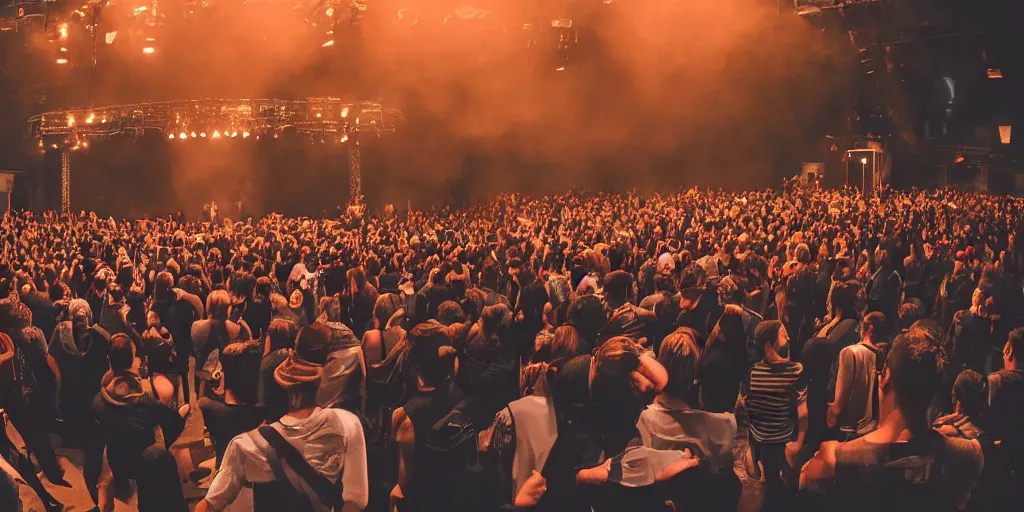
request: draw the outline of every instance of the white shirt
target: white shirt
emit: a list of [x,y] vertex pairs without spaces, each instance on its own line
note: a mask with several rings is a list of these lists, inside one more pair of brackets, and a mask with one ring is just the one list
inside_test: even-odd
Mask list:
[[[341,477],[343,488],[342,497],[345,503],[355,503],[359,509],[364,509],[368,501],[368,479],[365,441],[361,423],[355,415],[342,409],[325,409],[317,408],[310,416],[302,420],[286,417],[272,425],[302,454],[312,467],[333,482]],[[206,498],[212,510],[222,511],[237,498],[241,490],[251,484],[268,483],[275,479],[265,456],[270,447],[260,435],[251,436],[247,433],[235,437],[227,447],[220,470],[212,482]],[[297,489],[308,490],[304,484],[295,485],[302,480],[284,463],[284,471]],[[315,511],[330,512],[329,508],[320,503],[313,492],[308,492]]]

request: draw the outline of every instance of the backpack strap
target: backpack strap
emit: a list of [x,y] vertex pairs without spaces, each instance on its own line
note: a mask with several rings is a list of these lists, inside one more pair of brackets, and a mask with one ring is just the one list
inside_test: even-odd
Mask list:
[[[268,458],[273,470],[275,463],[280,468],[280,461],[284,460],[291,468],[317,495],[321,503],[330,507],[341,506],[343,486],[340,477],[337,483],[332,483],[323,475],[312,467],[295,447],[290,443],[275,429],[269,425],[258,428],[259,434],[267,441],[271,448]],[[280,479],[284,474],[278,475],[275,470],[275,478]]]
[[[275,481],[281,486],[295,490],[283,469],[282,463],[273,446],[266,454],[267,459]],[[262,432],[258,435],[256,431],[250,431],[248,434],[255,444],[257,436],[262,434]],[[296,491],[299,496],[304,498],[303,494]],[[260,430],[264,428],[272,428],[270,427],[261,427]]]

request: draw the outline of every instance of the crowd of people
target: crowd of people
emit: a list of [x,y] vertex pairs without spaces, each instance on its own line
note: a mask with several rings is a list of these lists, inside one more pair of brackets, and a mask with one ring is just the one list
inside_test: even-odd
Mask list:
[[[1024,246],[1016,239],[1024,201],[948,190],[883,190],[874,198],[849,190],[806,189],[789,182],[779,191],[733,193],[691,190],[659,195],[570,193],[541,199],[508,194],[467,208],[370,215],[354,209],[334,219],[269,217],[245,222],[188,221],[175,217],[126,221],[71,214],[12,212],[3,217],[0,269],[0,401],[6,429],[0,439],[0,510],[20,510],[22,496],[34,494],[48,511],[64,507],[47,489],[68,485],[54,446],[80,448],[86,490],[98,510],[111,511],[116,500],[134,494],[140,511],[458,511],[787,510],[1007,510],[1024,504]],[[170,450],[198,409],[217,466],[202,501],[186,501],[181,482],[187,473]]]

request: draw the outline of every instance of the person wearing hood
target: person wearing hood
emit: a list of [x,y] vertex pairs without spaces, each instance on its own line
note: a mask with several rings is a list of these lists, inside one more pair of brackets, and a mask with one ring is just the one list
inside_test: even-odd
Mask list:
[[87,301],[80,299],[72,299],[68,306],[68,320],[61,322],[55,330],[48,347],[48,353],[55,361],[58,394],[61,411],[64,417],[67,433],[85,438],[90,428],[91,420],[89,405],[92,399],[100,390],[101,380],[107,369],[106,359],[110,335],[105,329],[92,323],[93,314]]
[[[128,335],[118,334],[111,338],[108,355],[109,371],[102,377],[102,387],[91,403],[93,415],[100,428],[99,440],[105,445],[105,458],[112,479],[101,480],[99,491],[99,505],[102,510],[112,510],[112,492],[116,489],[127,489],[130,480],[136,480],[139,496],[139,510],[166,510],[181,511],[187,509],[177,477],[176,463],[167,450],[184,430],[185,420],[190,411],[190,405],[184,405],[176,410],[164,404],[145,390],[138,374],[132,369],[135,357],[134,344]],[[168,466],[174,467],[173,472],[168,471]]]
[[323,312],[318,321],[308,326],[325,332],[329,340],[329,349],[328,358],[323,368],[323,380],[317,392],[317,403],[322,407],[339,407],[357,413],[362,413],[365,403],[365,380],[366,370],[360,341],[349,327],[341,322],[341,309],[340,300],[336,297],[323,298],[321,305]]

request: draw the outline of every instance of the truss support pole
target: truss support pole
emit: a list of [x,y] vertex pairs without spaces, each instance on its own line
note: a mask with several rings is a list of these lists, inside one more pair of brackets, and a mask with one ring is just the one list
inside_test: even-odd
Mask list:
[[362,173],[361,172],[361,149],[358,141],[351,141],[348,145],[349,178],[350,200],[351,204],[362,204],[363,200],[361,182]]
[[61,168],[61,208],[63,213],[70,213],[71,209],[70,187],[71,183],[70,164],[71,156],[69,151],[65,150],[61,152],[62,161]]

